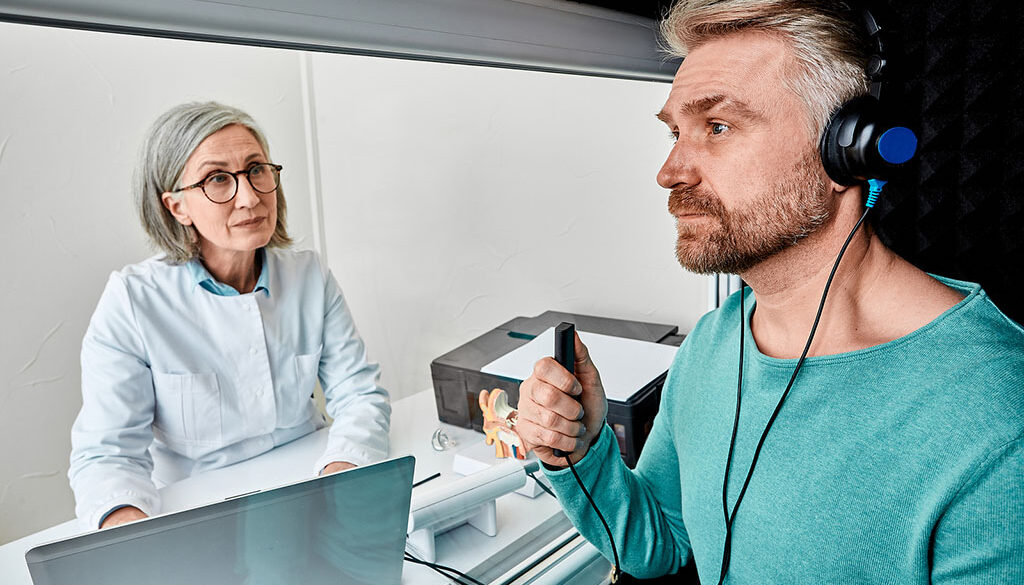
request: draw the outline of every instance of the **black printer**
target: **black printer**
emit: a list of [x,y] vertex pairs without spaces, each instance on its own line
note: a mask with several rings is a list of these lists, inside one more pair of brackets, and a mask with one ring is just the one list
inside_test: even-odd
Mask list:
[[[479,391],[499,388],[506,391],[511,405],[518,404],[520,380],[484,373],[480,369],[498,358],[525,344],[544,331],[564,321],[574,323],[580,331],[678,346],[683,339],[676,326],[550,311],[534,317],[517,317],[439,357],[430,364],[439,420],[446,423],[482,431],[483,417],[478,404]],[[666,371],[635,392],[624,402],[609,399],[607,419],[616,436],[623,459],[630,468],[635,465],[657,412]]]

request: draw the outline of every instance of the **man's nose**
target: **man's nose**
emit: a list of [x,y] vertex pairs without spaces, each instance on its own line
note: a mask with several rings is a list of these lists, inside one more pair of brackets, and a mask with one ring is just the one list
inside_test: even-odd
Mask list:
[[657,181],[660,186],[666,189],[672,189],[684,185],[694,185],[700,182],[696,156],[693,148],[689,146],[685,139],[680,137],[675,143],[657,175]]

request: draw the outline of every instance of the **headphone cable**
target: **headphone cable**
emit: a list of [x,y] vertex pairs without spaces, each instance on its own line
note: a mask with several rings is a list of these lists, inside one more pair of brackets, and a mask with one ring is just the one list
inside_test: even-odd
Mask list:
[[726,532],[720,574],[719,585],[723,584],[729,566],[733,523],[738,509],[748,487],[755,466],[767,435],[792,387],[805,360],[820,320],[829,290],[840,263],[851,241],[872,208],[885,182],[872,180],[869,183],[869,194],[865,210],[845,241],[838,255],[826,282],[808,338],[784,392],[766,425],[760,437],[742,487],[730,515],[728,512],[727,497],[729,473],[738,428],[742,387],[743,353],[746,319],[743,303],[746,286],[742,287],[740,293],[740,343],[739,368],[736,409],[723,485],[723,505],[726,512]]
[[526,475],[533,479],[536,484],[545,492],[553,498],[557,500],[559,499],[557,497],[552,490],[548,487],[537,477],[533,471],[526,471]]

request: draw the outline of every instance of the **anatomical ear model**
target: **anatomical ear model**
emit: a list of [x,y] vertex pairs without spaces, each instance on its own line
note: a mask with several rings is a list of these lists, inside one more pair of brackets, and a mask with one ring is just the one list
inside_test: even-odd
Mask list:
[[513,457],[517,459],[524,459],[527,451],[523,446],[522,440],[514,429],[519,413],[509,405],[507,395],[504,390],[494,389],[490,391],[482,390],[479,395],[479,405],[484,417],[483,429],[485,434],[485,440],[488,445],[494,444],[496,458],[502,458]]

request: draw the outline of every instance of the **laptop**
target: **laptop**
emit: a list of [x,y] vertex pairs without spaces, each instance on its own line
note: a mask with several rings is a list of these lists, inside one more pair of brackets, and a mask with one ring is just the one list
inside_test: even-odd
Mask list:
[[400,585],[412,487],[414,457],[408,456],[246,495],[192,509],[163,515],[35,547],[25,554],[34,585],[122,585],[144,583],[154,585],[267,585],[290,584],[317,585]]

